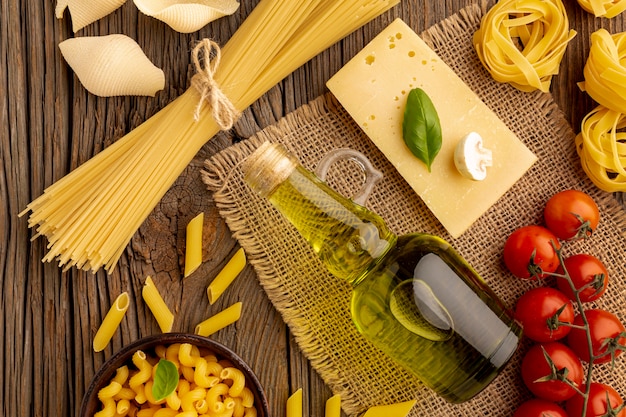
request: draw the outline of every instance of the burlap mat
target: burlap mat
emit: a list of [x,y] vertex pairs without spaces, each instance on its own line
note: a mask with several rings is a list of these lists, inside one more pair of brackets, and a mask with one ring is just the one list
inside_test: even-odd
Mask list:
[[[472,33],[479,26],[480,10],[476,6],[467,8],[421,35],[459,75],[504,121],[539,158],[531,170],[460,238],[451,239],[417,196],[335,100],[331,95],[318,98],[250,139],[230,147],[206,162],[204,179],[221,213],[248,256],[268,296],[287,323],[302,351],[334,393],[341,394],[344,412],[350,416],[360,414],[371,406],[418,398],[412,416],[484,415],[508,417],[522,400],[531,397],[519,378],[519,363],[528,344],[523,345],[507,367],[489,387],[471,401],[456,406],[446,403],[385,357],[358,334],[351,321],[349,310],[350,286],[328,274],[308,245],[269,203],[253,194],[242,179],[238,164],[263,141],[283,142],[309,170],[314,170],[321,157],[334,148],[348,147],[363,152],[385,176],[368,200],[368,207],[382,216],[393,231],[399,234],[417,231],[429,232],[446,238],[482,275],[499,296],[511,307],[522,292],[533,284],[513,278],[502,265],[501,252],[507,235],[520,226],[541,221],[542,206],[553,193],[570,188],[582,189],[592,195],[601,208],[601,225],[591,240],[570,245],[565,254],[584,251],[600,257],[609,268],[611,282],[608,292],[599,305],[626,319],[626,247],[624,210],[612,196],[596,189],[582,172],[574,149],[574,134],[549,94],[522,93],[509,86],[495,83],[481,66],[470,43]],[[352,195],[362,182],[361,172],[349,163],[338,163],[329,174],[329,184],[346,196]],[[607,367],[596,367],[595,378],[601,381],[610,381],[617,390],[626,395],[626,364],[622,358],[612,375]]]

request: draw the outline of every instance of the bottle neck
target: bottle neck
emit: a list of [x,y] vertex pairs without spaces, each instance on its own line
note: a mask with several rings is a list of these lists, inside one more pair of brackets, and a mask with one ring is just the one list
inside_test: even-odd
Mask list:
[[283,147],[274,145],[262,145],[249,159],[243,168],[246,182],[257,192],[268,199],[295,227],[308,242],[332,274],[354,284],[395,244],[396,236],[388,230],[383,220],[378,215],[342,196],[300,165]]

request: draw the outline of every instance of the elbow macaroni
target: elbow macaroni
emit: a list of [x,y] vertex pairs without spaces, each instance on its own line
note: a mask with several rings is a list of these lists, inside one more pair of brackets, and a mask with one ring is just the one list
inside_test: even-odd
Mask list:
[[[97,394],[103,406],[94,417],[134,416],[139,417],[194,417],[204,415],[214,417],[257,417],[253,392],[246,385],[245,374],[226,361],[221,361],[213,353],[202,350],[188,343],[180,343],[155,348],[154,358],[141,351],[136,351],[132,357],[133,369],[126,366],[120,367],[107,386],[101,389]],[[156,402],[152,394],[152,386],[154,382],[155,366],[159,359],[168,359],[176,365],[179,371],[179,380],[176,390],[163,400]]]

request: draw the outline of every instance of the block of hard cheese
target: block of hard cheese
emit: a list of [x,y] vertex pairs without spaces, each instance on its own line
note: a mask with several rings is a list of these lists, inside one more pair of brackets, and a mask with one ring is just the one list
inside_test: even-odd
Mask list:
[[[458,237],[465,231],[507,191],[536,161],[536,157],[519,139],[423,41],[410,27],[398,19],[393,22],[375,38],[328,81],[327,86],[351,116],[422,199],[452,237]],[[407,94],[413,88],[419,87],[427,93],[437,110],[441,123],[443,139],[442,148],[433,163],[429,174],[426,165],[414,156],[405,145],[402,136],[402,123]],[[488,168],[487,178],[481,181],[468,180],[458,172],[454,164],[454,149],[462,138],[474,130],[484,138],[484,147],[491,150],[493,155],[493,166]]]

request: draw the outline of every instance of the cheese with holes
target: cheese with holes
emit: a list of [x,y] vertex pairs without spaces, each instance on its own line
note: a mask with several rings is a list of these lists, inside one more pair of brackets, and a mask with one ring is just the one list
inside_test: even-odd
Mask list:
[[[521,178],[536,160],[535,156],[498,117],[436,54],[410,27],[398,19],[387,27],[328,81],[327,86],[347,111],[420,197],[453,238],[462,234]],[[441,124],[443,140],[441,150],[435,158],[429,173],[425,164],[413,155],[403,141],[402,124],[407,93],[414,88],[421,88],[428,94],[437,110]],[[473,181],[462,176],[455,166],[454,153],[457,143],[471,132],[477,132],[483,139],[483,146],[492,151],[493,165],[487,169],[487,177],[482,181]]]

